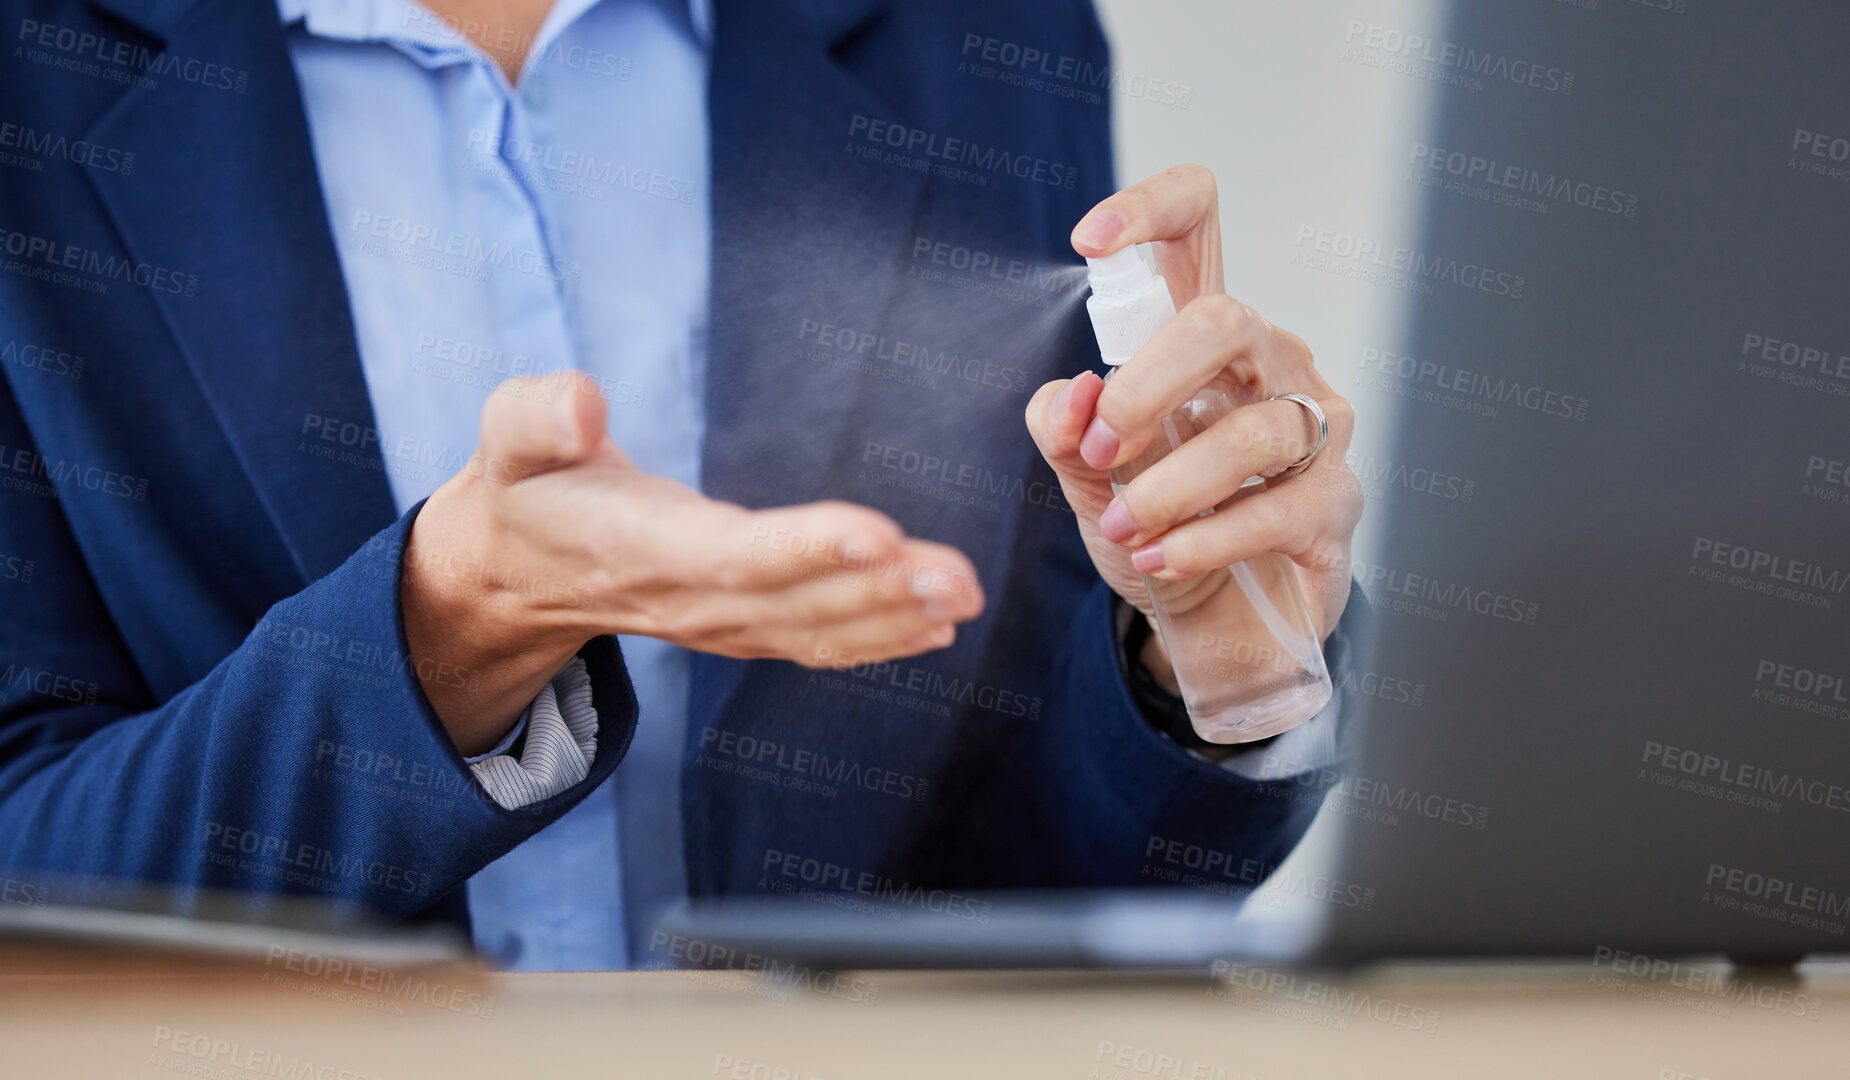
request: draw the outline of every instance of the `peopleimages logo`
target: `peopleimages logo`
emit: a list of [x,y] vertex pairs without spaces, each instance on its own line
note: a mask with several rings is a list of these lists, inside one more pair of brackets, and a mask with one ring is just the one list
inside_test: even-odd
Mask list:
[[65,135],[39,130],[13,122],[0,122],[0,163],[19,165],[36,172],[42,171],[45,160],[61,160],[127,176],[133,171],[134,153],[113,148],[83,139],[73,139]]
[[[1376,896],[1375,889],[1317,874],[1308,874],[1301,870],[1281,870],[1281,864],[1244,857],[1180,840],[1151,835],[1146,843],[1145,860],[1140,876],[1195,885],[1223,882],[1230,887],[1220,891],[1239,896],[1250,894],[1261,885],[1269,883],[1282,890],[1340,906],[1366,910],[1372,909]],[[1197,872],[1200,876],[1177,874],[1182,870]]]
[[1421,181],[1438,180],[1448,191],[1544,212],[1547,206],[1528,206],[1520,196],[1529,196],[1629,218],[1636,216],[1640,197],[1613,188],[1473,154],[1413,143],[1409,166],[1422,172]]
[[[1475,90],[1481,88],[1485,78],[1569,96],[1573,93],[1576,77],[1573,72],[1521,58],[1410,33],[1360,20],[1349,20],[1343,40],[1351,46],[1344,58],[1370,61],[1375,66]],[[1371,53],[1358,55],[1353,48],[1357,43]]]
[[1362,382],[1370,388],[1476,415],[1496,418],[1499,405],[1509,405],[1538,414],[1585,422],[1590,406],[1587,399],[1515,379],[1476,372],[1436,361],[1366,346],[1361,353]]
[[1690,574],[1704,580],[1824,608],[1832,606],[1830,596],[1841,595],[1850,582],[1850,569],[1833,568],[1707,537],[1696,537],[1692,545]]
[[[636,166],[501,134],[478,127],[470,129],[465,150],[522,171],[523,176],[543,178],[551,175],[606,187],[616,187],[678,203],[691,204],[698,191],[693,181],[644,167]],[[568,188],[574,194],[602,195],[598,189]]]
[[[1318,269],[1335,269],[1326,260],[1334,259],[1368,272],[1343,274],[1406,289],[1407,284],[1445,283],[1514,300],[1522,299],[1526,281],[1524,276],[1474,263],[1397,245],[1388,245],[1374,239],[1302,223],[1295,234],[1294,245],[1299,251],[1292,261]],[[1327,258],[1323,265],[1302,257],[1305,250]],[[1412,290],[1425,294],[1430,287]],[[1396,280],[1395,275],[1404,276],[1404,281]]]
[[244,94],[250,78],[247,71],[185,57],[74,28],[22,18],[16,38],[15,56],[81,74],[93,75],[150,89],[157,85],[152,76],[169,76],[206,88]]
[[[1595,948],[1591,983],[1724,1016],[1729,1015],[1729,1004],[1747,1004],[1770,1011],[1816,1021],[1820,1013],[1823,999],[1780,986],[1756,982],[1723,965],[1694,965],[1602,945]],[[1681,1000],[1673,991],[1686,990],[1700,996],[1692,1000]],[[1668,988],[1666,993],[1649,993],[1652,982]]]
[[[203,1034],[159,1025],[154,1030],[152,1046],[159,1052],[150,1055],[145,1063],[155,1065],[165,1070],[210,1077],[249,1074],[309,1080],[374,1080],[373,1074],[361,1072],[345,1067]],[[175,1058],[165,1051],[185,1056]]]
[[869,145],[868,150],[884,146],[893,152],[885,155],[890,162],[940,174],[939,168],[964,166],[977,171],[977,180],[987,180],[982,174],[1004,175],[1071,190],[1075,189],[1079,175],[1076,167],[977,143],[967,139],[952,137],[855,113],[849,118],[848,133],[851,143],[857,139]]
[[[992,902],[941,888],[928,888],[823,860],[768,847],[762,858],[760,887],[769,891],[800,895],[809,891],[825,898],[834,894],[847,894],[865,898],[878,904],[920,908],[928,912],[979,923],[989,923],[993,907]],[[872,913],[883,914],[894,910],[890,907],[882,911],[877,908]]]
[[1130,97],[1187,110],[1192,100],[1192,86],[1138,75],[1127,75],[1110,66],[972,32],[964,35],[959,68],[964,73],[1095,105],[1104,102],[1099,89],[1119,91]]
[[7,702],[29,693],[56,700],[85,704],[95,704],[100,692],[100,683],[77,678],[10,662],[0,673],[0,702]]
[[876,766],[864,766],[858,762],[772,740],[706,726],[702,731],[699,744],[702,751],[753,764],[775,768],[800,776],[921,802],[926,801],[930,780]]
[[[1745,793],[1761,793],[1770,798],[1795,799],[1817,808],[1850,813],[1850,789],[1841,783],[1769,768],[1687,748],[1648,740],[1644,743],[1642,762],[1688,778],[1730,787]],[[1641,773],[1640,779],[1652,779],[1649,775]]]
[[1815,345],[1796,342],[1764,333],[1749,331],[1744,334],[1736,371],[1837,397],[1850,397],[1850,354]]
[[327,848],[218,822],[207,822],[201,837],[201,850],[215,865],[314,888],[327,893],[345,893],[347,885],[360,880],[382,889],[428,897],[434,881],[428,873],[371,860],[352,853],[340,855]]
[[1775,876],[1711,862],[1705,876],[1705,886],[1712,892],[1704,896],[1713,902],[1715,893],[1726,894],[1737,903],[1723,905],[1795,925],[1810,928],[1835,928],[1834,932],[1843,933],[1843,924],[1824,921],[1850,918],[1850,895],[1841,895],[1835,891],[1795,882]]
[[75,381],[81,380],[87,361],[84,356],[53,347],[45,346],[29,342],[6,339],[0,346],[0,361],[25,369],[67,377]]
[[801,318],[799,326],[798,342],[817,348],[824,357],[832,353],[897,369],[910,369],[920,373],[1017,395],[1026,393],[1029,382],[1028,372],[1023,369],[1000,365],[950,350],[935,349],[929,344],[908,341],[812,318]]
[[29,449],[0,445],[0,473],[17,474],[0,478],[0,486],[56,498],[60,487],[66,492],[85,491],[140,502],[147,501],[149,481],[104,467],[63,460],[48,459]]
[[[49,238],[11,230],[0,224],[0,252],[25,262],[17,271],[9,263],[8,270],[64,284],[79,285],[96,294],[106,292],[108,281],[116,280],[153,291],[189,297],[196,295],[199,280],[196,275],[144,262],[133,262],[121,256],[107,254]],[[58,275],[55,281],[45,271],[68,271],[91,280],[71,279],[69,274]]]
[[1824,176],[1841,181],[1850,180],[1850,139],[1802,128],[1796,128],[1792,142],[1788,167],[1801,172]]
[[1252,991],[1283,1002],[1302,1005],[1339,1019],[1344,1017],[1365,1018],[1396,1027],[1427,1033],[1435,1032],[1440,1018],[1435,1010],[1372,995],[1365,990],[1352,989],[1290,973],[1216,959],[1210,966],[1210,977],[1223,984],[1210,990],[1210,995],[1221,1000],[1237,1000],[1233,995],[1242,990]]
[[[399,260],[443,270],[445,265],[427,262],[433,258],[452,258],[478,273],[467,275],[484,281],[488,271],[506,268],[573,286],[580,284],[583,265],[575,260],[559,258],[534,249],[518,249],[474,236],[387,214],[356,210],[351,226],[352,238],[392,244],[406,252],[424,256],[426,261],[399,256]],[[392,248],[383,248],[378,253],[391,254]]]
[[[1445,617],[1451,610],[1460,610],[1501,620],[1533,626],[1539,615],[1539,603],[1488,590],[1474,588],[1457,582],[1448,582],[1428,574],[1412,573],[1386,566],[1366,564],[1358,560],[1352,563],[1353,573],[1377,606],[1414,614],[1437,614],[1435,621],[1446,621]],[[1401,606],[1402,601],[1415,605],[1411,608]]]

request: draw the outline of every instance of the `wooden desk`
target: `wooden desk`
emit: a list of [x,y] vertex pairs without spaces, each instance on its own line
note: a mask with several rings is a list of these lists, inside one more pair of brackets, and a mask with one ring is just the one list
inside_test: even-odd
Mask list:
[[241,966],[0,946],[0,1077],[284,1076],[320,1080],[429,1077],[737,1077],[743,1080],[840,1080],[850,1078],[1064,1077],[1139,1080],[1504,1077],[1760,1080],[1850,1076],[1850,971],[1813,971],[1790,985],[1754,984],[1744,1001],[1688,977],[1595,982],[1592,967],[1397,968],[1326,982],[1308,974],[1237,971],[1234,986],[1195,979],[1100,973],[797,973],[793,983],[738,973],[490,975],[466,971],[325,971],[310,958]]

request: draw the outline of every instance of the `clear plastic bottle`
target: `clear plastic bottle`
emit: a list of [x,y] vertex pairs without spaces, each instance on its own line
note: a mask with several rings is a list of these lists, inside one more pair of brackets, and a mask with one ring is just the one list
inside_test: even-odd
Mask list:
[[[1238,744],[1279,734],[1313,717],[1334,694],[1315,624],[1289,559],[1273,552],[1178,583],[1144,577],[1160,632],[1196,733],[1212,743]],[[1105,362],[1116,370],[1176,314],[1165,280],[1151,269],[1135,246],[1103,259],[1089,260],[1092,294],[1087,304]],[[1111,472],[1114,491],[1120,491],[1146,470],[1243,403],[1236,386],[1219,375],[1163,422],[1163,431],[1142,454]],[[1264,489],[1265,481],[1254,477],[1208,515]]]

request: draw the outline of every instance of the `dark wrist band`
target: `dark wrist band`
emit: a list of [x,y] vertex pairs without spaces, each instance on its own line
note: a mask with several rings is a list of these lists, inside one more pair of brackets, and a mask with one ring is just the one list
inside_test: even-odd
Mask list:
[[1142,651],[1153,634],[1149,620],[1139,611],[1115,597],[1120,660],[1130,696],[1148,723],[1185,749],[1226,748],[1202,738],[1197,734],[1188,715],[1185,702],[1158,683],[1142,662]]

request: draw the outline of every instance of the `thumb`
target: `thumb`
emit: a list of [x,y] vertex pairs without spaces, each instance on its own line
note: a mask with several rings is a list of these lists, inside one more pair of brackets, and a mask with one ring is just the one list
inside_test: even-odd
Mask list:
[[1086,463],[1080,451],[1083,436],[1093,418],[1104,383],[1095,373],[1088,371],[1073,379],[1051,382],[1043,386],[1026,408],[1027,422],[1030,433],[1042,455],[1063,480],[1092,481],[1108,481],[1108,475]]
[[580,371],[564,371],[545,376],[509,379],[498,386],[484,405],[478,453],[484,475],[513,482],[582,461],[605,440],[606,404],[594,381]]

